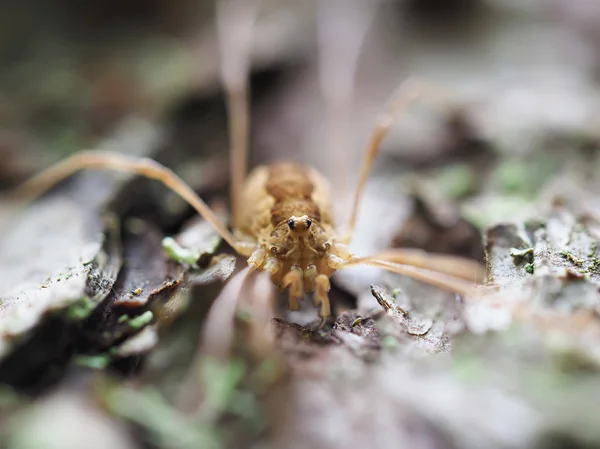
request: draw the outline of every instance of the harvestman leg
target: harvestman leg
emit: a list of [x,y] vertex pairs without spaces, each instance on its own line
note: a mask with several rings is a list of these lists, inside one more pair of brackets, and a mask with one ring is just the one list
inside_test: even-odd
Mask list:
[[216,6],[216,20],[221,61],[220,68],[220,78],[226,93],[227,112],[229,121],[230,167],[231,184],[230,189],[232,215],[234,228],[238,228],[240,224],[240,196],[247,169],[250,121],[248,76],[251,52],[251,45],[255,22],[259,7],[260,0],[219,0]]
[[340,268],[363,265],[369,265],[389,271],[407,276],[453,293],[457,293],[462,296],[476,296],[477,290],[473,283],[454,276],[444,274],[438,271],[436,267],[432,269],[428,269],[402,264],[367,257],[365,258],[356,258],[344,263]]
[[15,198],[27,201],[37,197],[64,179],[78,172],[86,169],[107,170],[137,174],[160,182],[183,198],[187,202],[203,217],[212,224],[227,243],[238,251],[238,246],[235,238],[219,220],[215,214],[205,202],[179,177],[171,170],[151,159],[136,157],[114,152],[89,150],[80,152],[60,162],[28,180],[16,189],[13,194]]
[[382,141],[387,135],[398,116],[405,111],[407,107],[420,97],[422,92],[422,88],[419,82],[412,79],[408,79],[403,82],[392,96],[387,105],[377,118],[376,124],[367,147],[354,196],[348,227],[348,234],[341,240],[347,244],[351,241],[355,230],[359,209],[360,202],[366,186],[366,183],[372,169],[373,163],[380,150]]
[[[334,189],[344,192],[349,191],[348,170],[351,165],[348,156],[348,149],[355,140],[351,123],[354,111],[352,107],[358,63],[362,48],[379,2],[366,2],[362,0],[318,0],[317,5],[317,23],[319,80],[321,95],[324,100],[325,120],[325,147],[329,156],[325,162],[329,169],[326,174],[330,177]],[[340,204],[340,210],[335,212],[346,221],[349,207]]]
[[473,282],[479,282],[485,277],[485,269],[481,264],[473,260],[466,258],[449,254],[431,253],[420,249],[406,248],[392,248],[379,253],[364,257],[352,259],[354,261],[361,260],[365,261],[370,260],[384,261],[398,264],[409,265],[416,268],[421,268],[430,269],[434,267],[435,271]]
[[[412,249],[392,249],[381,253],[367,257],[353,258],[348,261],[340,261],[336,269],[360,265],[370,265],[415,278],[439,287],[464,294],[473,294],[472,282],[482,281],[485,270],[481,265],[468,259],[450,255],[427,253],[423,251]],[[370,139],[362,166],[356,190],[349,223],[348,234],[342,239],[342,243],[349,244],[355,230],[358,214],[360,201],[375,158],[380,151],[381,143],[388,133],[397,117],[411,104],[426,93],[438,98],[444,97],[448,98],[448,92],[444,89],[413,79],[408,79],[402,83],[379,116],[374,130]]]
[[[231,145],[232,197],[234,222],[239,213],[239,195],[246,169],[249,123],[247,78],[249,53],[248,48],[255,18],[258,8],[258,0],[225,0],[217,2],[217,21],[220,37],[222,53],[221,76],[227,92],[227,101],[231,125],[229,126]],[[87,169],[112,170],[137,174],[159,181],[186,200],[198,213],[211,223],[227,243],[238,252],[247,253],[249,249],[241,245],[220,221],[210,208],[185,182],[169,169],[150,159],[133,157],[111,151],[83,151],[72,156],[33,177],[16,189],[14,196],[18,199],[33,199],[62,180],[79,171]]]
[[401,83],[379,115],[366,150],[355,192],[347,233],[341,241],[346,244],[350,242],[354,233],[358,216],[360,202],[365,189],[367,180],[371,172],[374,161],[380,150],[382,141],[387,135],[398,117],[416,100],[425,96],[448,102],[454,102],[454,98],[451,98],[447,90],[416,78],[410,78]]

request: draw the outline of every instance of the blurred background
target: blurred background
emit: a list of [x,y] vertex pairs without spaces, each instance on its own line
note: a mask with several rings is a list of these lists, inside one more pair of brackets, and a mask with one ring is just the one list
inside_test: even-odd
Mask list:
[[[252,122],[251,165],[286,157],[309,163],[325,173],[336,188],[335,205],[342,223],[347,212],[352,187],[378,112],[401,81],[412,75],[449,90],[448,97],[426,96],[400,119],[385,142],[376,166],[380,178],[410,173],[429,176],[446,197],[463,200],[471,220],[483,226],[509,212],[513,215],[525,213],[527,196],[536,195],[557,170],[573,159],[573,152],[596,146],[598,41],[595,19],[598,13],[595,1],[520,1],[432,0],[410,1],[300,2],[268,0],[262,3],[252,44]],[[217,42],[214,1],[108,1],[96,6],[69,1],[46,2],[27,0],[2,4],[0,96],[1,185],[7,187],[78,150],[97,147],[128,121],[141,120],[167,136],[156,145],[122,151],[144,153],[172,167],[190,183],[200,186],[191,161],[227,159],[227,121],[219,76],[220,52]],[[360,252],[384,245],[403,214],[389,209],[389,198],[376,205],[391,183],[373,181],[361,217],[360,234],[371,241],[355,244]],[[379,238],[373,236],[368,218],[385,210]],[[396,184],[388,195],[396,202],[404,199]],[[483,190],[494,197],[481,198]]]
[[[332,183],[336,217],[344,224],[365,148],[383,105],[403,80],[414,77],[433,87],[399,119],[383,144],[365,195],[353,250],[365,255],[390,246],[415,247],[484,261],[484,231],[497,223],[534,220],[574,184],[583,184],[595,177],[599,138],[600,2],[590,0],[262,0],[250,51],[251,125],[250,166],[285,158],[308,163],[324,173]],[[82,149],[104,148],[153,158],[173,169],[211,204],[226,214],[228,195],[228,118],[219,74],[223,48],[218,41],[215,0],[105,0],[101,2],[24,0],[0,2],[0,186],[5,194],[28,177]],[[295,428],[283,426],[271,441],[246,429],[252,437],[236,439],[238,421],[206,421],[200,430],[172,410],[152,395],[131,400],[139,409],[108,406],[119,418],[136,424],[131,432],[102,415],[78,396],[56,396],[47,407],[64,407],[66,420],[86,408],[88,430],[102,436],[94,447],[248,447],[249,440],[258,447],[306,447],[289,441],[306,433],[312,448],[347,447],[357,441],[377,447],[395,447],[380,432],[395,424],[404,429],[394,437],[414,447],[526,447],[538,419],[513,403],[498,406],[492,414],[499,422],[511,413],[523,413],[519,430],[492,426],[471,438],[460,432],[473,416],[452,420],[446,405],[462,400],[481,405],[471,390],[455,397],[429,415],[420,409],[426,390],[434,387],[440,396],[449,391],[445,378],[413,387],[424,396],[402,395],[401,402],[421,411],[426,421],[412,421],[388,401],[380,410],[395,417],[383,423],[354,403],[347,414],[328,413],[320,424],[314,416]],[[97,190],[104,180],[86,190],[70,189],[80,203],[101,205],[110,197],[118,217],[134,217],[151,223],[158,237],[178,232],[194,214],[185,204],[160,186],[139,179],[121,190]],[[341,312],[378,306],[368,284],[381,279],[381,272],[360,268],[338,274],[335,287]],[[76,447],[82,440],[48,440],[40,447],[33,435],[46,435],[41,418],[18,431],[5,431],[9,448]],[[160,378],[166,362],[161,356],[178,346],[169,339],[138,386],[157,383],[168,397],[182,377]],[[33,279],[32,271],[22,271],[3,248],[5,262],[0,287],[22,289],[14,279]],[[314,372],[320,372],[318,362],[302,369],[299,354],[300,380],[278,398],[298,398]],[[323,405],[330,392],[310,396],[290,411],[296,418]],[[45,358],[32,378],[0,368],[1,379],[26,386],[44,370]],[[20,238],[24,241],[34,234],[44,215],[37,212]],[[409,281],[389,281],[415,296],[423,293],[420,286]],[[229,365],[225,374],[212,368],[211,375],[228,381],[242,375]],[[595,196],[579,197],[582,212],[594,214]],[[249,406],[234,416],[255,415],[245,396],[236,400]],[[361,394],[387,395],[366,382]],[[186,344],[191,345],[202,323],[194,322]],[[367,343],[358,349],[346,341],[352,351],[371,353]],[[225,25],[224,33],[236,33],[234,22]],[[365,429],[352,430],[365,418]],[[431,348],[445,345],[436,339]],[[206,304],[195,312],[206,314]],[[0,217],[11,215],[7,206]]]

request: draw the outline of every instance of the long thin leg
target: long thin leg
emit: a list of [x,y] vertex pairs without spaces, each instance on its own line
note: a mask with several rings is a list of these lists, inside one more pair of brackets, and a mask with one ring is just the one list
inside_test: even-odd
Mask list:
[[80,152],[50,167],[28,180],[16,189],[12,194],[16,200],[29,201],[39,196],[62,180],[75,173],[85,169],[108,170],[137,174],[160,182],[183,198],[187,202],[202,216],[211,223],[228,244],[237,250],[235,238],[219,220],[215,214],[205,202],[180,178],[171,170],[151,159],[136,157],[109,151],[97,151],[92,150]]
[[[325,143],[323,147],[327,149],[328,174],[336,191],[348,192],[348,170],[350,166],[349,149],[356,140],[352,134],[353,129],[350,125],[353,111],[352,102],[359,56],[378,2],[365,2],[361,0],[319,0],[317,4],[317,21],[320,89],[325,105],[326,124],[325,131]],[[343,208],[339,209],[348,211],[348,207]],[[348,220],[348,216],[344,216],[344,221]]]
[[362,197],[366,183],[371,171],[374,160],[380,150],[382,141],[388,133],[394,123],[395,119],[415,100],[421,95],[421,87],[419,83],[412,79],[408,79],[403,82],[391,98],[387,105],[379,115],[377,119],[375,127],[368,144],[367,149],[361,168],[352,206],[348,230],[347,241],[349,242],[356,226],[360,201]]
[[234,320],[235,312],[244,290],[244,286],[249,282],[252,271],[249,267],[245,267],[226,283],[223,289],[215,300],[208,314],[205,325],[202,332],[202,348],[204,353],[209,354],[214,357],[226,359],[230,351],[235,331],[234,326]]
[[226,91],[229,128],[231,192],[232,215],[234,226],[238,227],[240,215],[240,196],[243,182],[246,175],[247,167],[250,123],[248,76],[249,69],[252,37],[259,4],[259,0],[219,0],[216,6],[216,19],[221,60],[220,69],[221,81]]
[[350,241],[356,226],[360,201],[362,197],[366,183],[371,171],[373,163],[380,150],[382,141],[387,135],[398,116],[405,111],[410,104],[417,99],[425,94],[429,97],[439,100],[443,99],[446,104],[456,101],[451,94],[445,89],[428,82],[426,83],[418,79],[410,78],[401,83],[397,90],[391,97],[387,104],[377,118],[376,124],[367,147],[365,157],[362,164],[358,182],[355,192],[348,229],[348,233],[343,240],[346,244]]
[[484,280],[485,276],[485,267],[481,264],[472,260],[448,254],[434,253],[430,253],[420,249],[398,248],[394,248],[367,257],[355,258],[354,261],[361,260],[363,261],[374,260],[386,261],[399,264],[407,265],[419,268],[425,268],[437,272],[464,279],[473,282],[480,282]]
[[417,280],[422,281],[442,289],[457,293],[463,296],[474,296],[477,291],[475,285],[462,279],[440,273],[435,271],[403,264],[394,263],[382,260],[370,259],[353,259],[345,263],[342,268],[361,265],[369,265],[407,276]]

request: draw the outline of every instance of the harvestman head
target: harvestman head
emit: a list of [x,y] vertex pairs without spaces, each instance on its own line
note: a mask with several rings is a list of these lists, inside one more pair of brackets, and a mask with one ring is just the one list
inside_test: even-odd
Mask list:
[[[465,296],[474,293],[474,283],[483,279],[483,266],[464,258],[409,249],[392,249],[366,257],[354,257],[347,248],[355,229],[362,195],[375,158],[382,142],[398,116],[414,101],[430,88],[417,80],[408,80],[402,83],[379,114],[367,147],[355,192],[346,234],[341,236],[333,223],[323,188],[325,181],[314,169],[291,163],[282,163],[255,168],[246,179],[249,127],[248,75],[251,37],[258,10],[258,2],[247,0],[228,0],[217,3],[217,23],[221,53],[221,80],[225,89],[230,123],[231,202],[233,233],[221,222],[207,204],[176,174],[154,160],[129,156],[109,151],[82,151],[49,168],[25,182],[15,193],[16,198],[33,199],[66,177],[85,169],[112,170],[131,173],[157,180],[179,195],[213,226],[227,243],[239,254],[248,257],[249,272],[254,270],[267,271],[276,285],[283,289],[289,289],[289,307],[297,310],[299,300],[305,292],[314,292],[315,303],[320,306],[320,314],[324,323],[331,315],[329,299],[330,277],[338,270],[353,266],[369,265],[404,275]],[[248,207],[249,198],[256,203],[254,209]]]

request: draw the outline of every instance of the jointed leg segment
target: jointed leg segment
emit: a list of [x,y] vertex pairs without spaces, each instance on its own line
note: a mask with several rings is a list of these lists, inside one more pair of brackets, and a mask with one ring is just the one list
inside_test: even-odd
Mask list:
[[447,90],[434,84],[411,78],[401,83],[398,89],[391,97],[387,104],[379,115],[366,150],[355,192],[351,213],[346,236],[341,240],[345,243],[349,243],[355,230],[360,202],[375,159],[380,150],[382,141],[387,135],[398,117],[416,100],[425,96],[435,99],[447,106],[452,104],[456,101]]
[[254,250],[250,257],[248,258],[247,263],[251,268],[252,272],[262,266],[266,259],[267,254],[265,250],[261,248],[257,248],[259,249]]
[[474,282],[479,282],[483,280],[485,276],[485,269],[480,263],[463,257],[455,256],[450,254],[430,253],[419,249],[399,248],[395,248],[355,260],[360,260],[364,262],[371,260],[384,261],[410,266],[416,268],[421,268],[426,269],[469,281]]
[[82,151],[53,166],[30,179],[16,189],[13,194],[19,200],[32,200],[69,176],[86,169],[107,170],[137,174],[160,182],[183,198],[187,202],[202,216],[211,223],[228,244],[237,249],[235,238],[221,222],[210,208],[188,185],[171,170],[151,159],[134,157],[119,153],[106,151]]
[[297,266],[293,266],[289,272],[283,277],[282,284],[282,288],[289,288],[289,306],[290,310],[299,310],[300,306],[298,300],[302,297],[304,293],[303,276],[303,272],[301,268]]
[[221,54],[220,74],[222,83],[226,91],[229,128],[231,192],[232,215],[234,226],[239,227],[240,203],[240,195],[247,168],[250,122],[248,82],[252,37],[259,4],[259,0],[219,0],[217,4],[216,18]]
[[412,102],[418,98],[422,90],[420,84],[414,80],[410,79],[403,82],[396,93],[392,97],[388,104],[380,114],[373,132],[370,139],[360,173],[356,189],[349,223],[347,241],[346,243],[350,241],[356,225],[360,201],[374,161],[380,150],[381,143],[390,130],[395,120]]
[[319,314],[323,319],[327,319],[331,314],[331,310],[330,301],[328,295],[330,288],[330,281],[328,277],[323,274],[319,274],[315,280],[315,284],[314,301],[316,305],[321,305]]
[[417,280],[425,282],[436,287],[456,293],[462,296],[470,296],[475,294],[475,287],[473,283],[453,276],[444,274],[437,271],[382,260],[366,257],[368,258],[356,258],[346,263],[344,267],[349,267],[363,265],[368,265],[380,268],[389,271],[407,276]]

